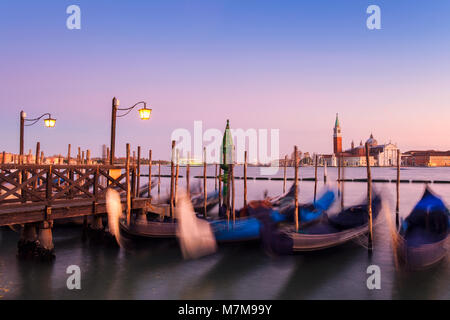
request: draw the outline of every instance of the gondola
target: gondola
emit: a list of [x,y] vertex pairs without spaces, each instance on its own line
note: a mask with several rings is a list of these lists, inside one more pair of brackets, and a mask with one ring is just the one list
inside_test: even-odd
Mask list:
[[449,243],[450,219],[449,211],[444,202],[427,187],[421,199],[416,205],[406,219],[403,220],[397,234],[396,241],[396,246],[397,256],[399,260],[406,269],[415,270],[425,269],[434,265],[443,259],[447,253],[446,247]]
[[[177,225],[176,220],[170,217],[170,205],[167,203],[157,203],[155,204],[151,204],[147,209],[147,213],[139,215],[133,218],[129,226],[126,222],[126,220],[123,216],[119,221],[121,230],[126,233],[135,237],[152,238],[175,238]],[[194,207],[194,211],[203,213],[204,209],[204,197],[201,195],[194,195],[191,200],[196,204]],[[208,194],[207,199],[207,211],[209,211],[217,205],[218,201],[218,192],[213,192]]]
[[[318,219],[301,223],[297,233],[291,223],[289,226],[278,226],[267,220],[262,221],[263,225],[262,233],[264,247],[270,252],[278,254],[290,254],[295,252],[320,250],[340,245],[353,239],[360,237],[368,232],[368,222],[367,203],[347,208],[334,216],[329,216],[325,213]],[[379,217],[382,207],[382,201],[380,196],[375,194],[372,204],[372,215],[374,224]]]
[[[267,220],[274,225],[280,222],[291,223],[294,221],[294,209],[289,206],[282,207],[282,210],[275,210],[273,201],[268,200],[261,201],[253,201],[249,203],[248,207],[242,209],[236,213],[237,218],[234,222],[230,219],[224,219],[212,222],[212,227],[217,241],[222,242],[228,242],[254,240],[260,239],[261,229],[261,221]],[[331,190],[327,189],[323,194],[315,203],[300,205],[299,208],[300,219],[306,224],[320,218],[332,204],[335,198],[335,193]]]

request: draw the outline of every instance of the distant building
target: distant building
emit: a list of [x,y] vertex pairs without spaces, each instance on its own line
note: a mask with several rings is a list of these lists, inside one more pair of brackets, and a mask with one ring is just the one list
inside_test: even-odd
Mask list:
[[[365,146],[361,140],[359,146],[356,146],[352,140],[350,149],[343,151],[342,144],[342,133],[338,116],[336,113],[335,125],[333,131],[333,154],[329,155],[322,155],[323,162],[326,162],[327,166],[338,166],[338,161],[341,157],[344,166],[366,166],[366,159]],[[369,161],[371,166],[397,166],[397,154],[399,151],[398,147],[394,144],[390,143],[379,145],[376,139],[371,134],[369,138],[366,142],[370,147]]]
[[441,151],[430,150],[426,151],[408,151],[402,155],[402,161],[403,165],[408,166],[422,166],[433,167],[446,166],[450,166],[450,151]]

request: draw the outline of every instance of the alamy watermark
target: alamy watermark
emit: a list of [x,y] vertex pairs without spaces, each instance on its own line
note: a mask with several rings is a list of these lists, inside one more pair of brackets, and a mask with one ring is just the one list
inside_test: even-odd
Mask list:
[[69,30],[72,30],[77,29],[77,30],[81,29],[81,10],[79,6],[77,5],[71,5],[67,7],[66,12],[69,16],[66,21],[66,25]]
[[370,275],[367,279],[366,284],[367,288],[370,290],[380,290],[381,288],[381,268],[377,265],[371,265],[367,267],[366,273]]
[[366,13],[371,15],[366,19],[366,25],[369,30],[380,30],[381,28],[381,10],[379,6],[377,5],[371,5],[367,8]]
[[[239,128],[237,129],[230,129],[234,148],[232,151],[233,155],[225,159],[226,163],[234,162],[240,164],[244,163],[245,152],[248,148],[248,163],[266,166],[260,168],[261,175],[275,175],[278,171],[279,147],[279,129],[258,129],[250,128],[246,130]],[[203,131],[203,121],[194,121],[193,134],[187,129],[183,128],[179,128],[173,131],[170,139],[176,141],[176,149],[178,150],[181,163],[189,158],[189,161],[200,162],[206,160],[206,163],[221,163],[222,141],[224,132],[215,128],[210,128]],[[206,159],[203,159],[203,151],[206,147]]]
[[69,290],[81,290],[81,270],[79,266],[77,265],[69,265],[66,270],[66,274],[70,274],[71,275],[67,278],[66,285]]

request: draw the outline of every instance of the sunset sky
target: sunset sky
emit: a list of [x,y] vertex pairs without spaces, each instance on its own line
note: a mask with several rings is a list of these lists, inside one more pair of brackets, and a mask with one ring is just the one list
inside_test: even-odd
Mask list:
[[[356,143],[373,133],[379,143],[393,141],[404,151],[415,149],[450,149],[449,127],[450,111],[450,1],[395,1],[207,0],[49,1],[2,0],[0,4],[0,77],[1,137],[0,150],[19,152],[19,113],[23,108],[31,118],[50,111],[57,120],[55,129],[46,129],[41,123],[25,130],[25,150],[34,149],[37,140],[46,154],[66,153],[68,142],[99,155],[102,143],[109,145],[111,101],[115,95],[124,108],[144,99],[154,108],[151,121],[140,121],[136,111],[117,121],[117,155],[124,155],[126,141],[154,151],[154,158],[169,158],[171,132],[179,127],[193,130],[194,120],[202,120],[204,128],[224,129],[227,118],[233,128],[280,129],[280,153],[291,153],[295,143],[301,151],[332,153],[332,129],[337,111],[340,116],[344,147],[348,148],[353,139]],[[380,5],[382,30],[368,30],[366,8],[372,4]],[[81,7],[81,30],[68,30],[66,8],[73,3]]]

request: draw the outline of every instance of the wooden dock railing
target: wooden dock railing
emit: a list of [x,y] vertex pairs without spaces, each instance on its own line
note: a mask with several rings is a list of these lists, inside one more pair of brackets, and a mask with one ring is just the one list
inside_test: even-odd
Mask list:
[[[107,188],[115,188],[125,199],[127,190],[126,179],[126,169],[124,165],[29,165],[1,164],[0,169],[0,226],[21,223],[25,223],[96,214],[106,213],[105,199]],[[142,208],[146,203],[136,204],[136,182],[135,167],[131,167],[130,174],[132,208]]]

